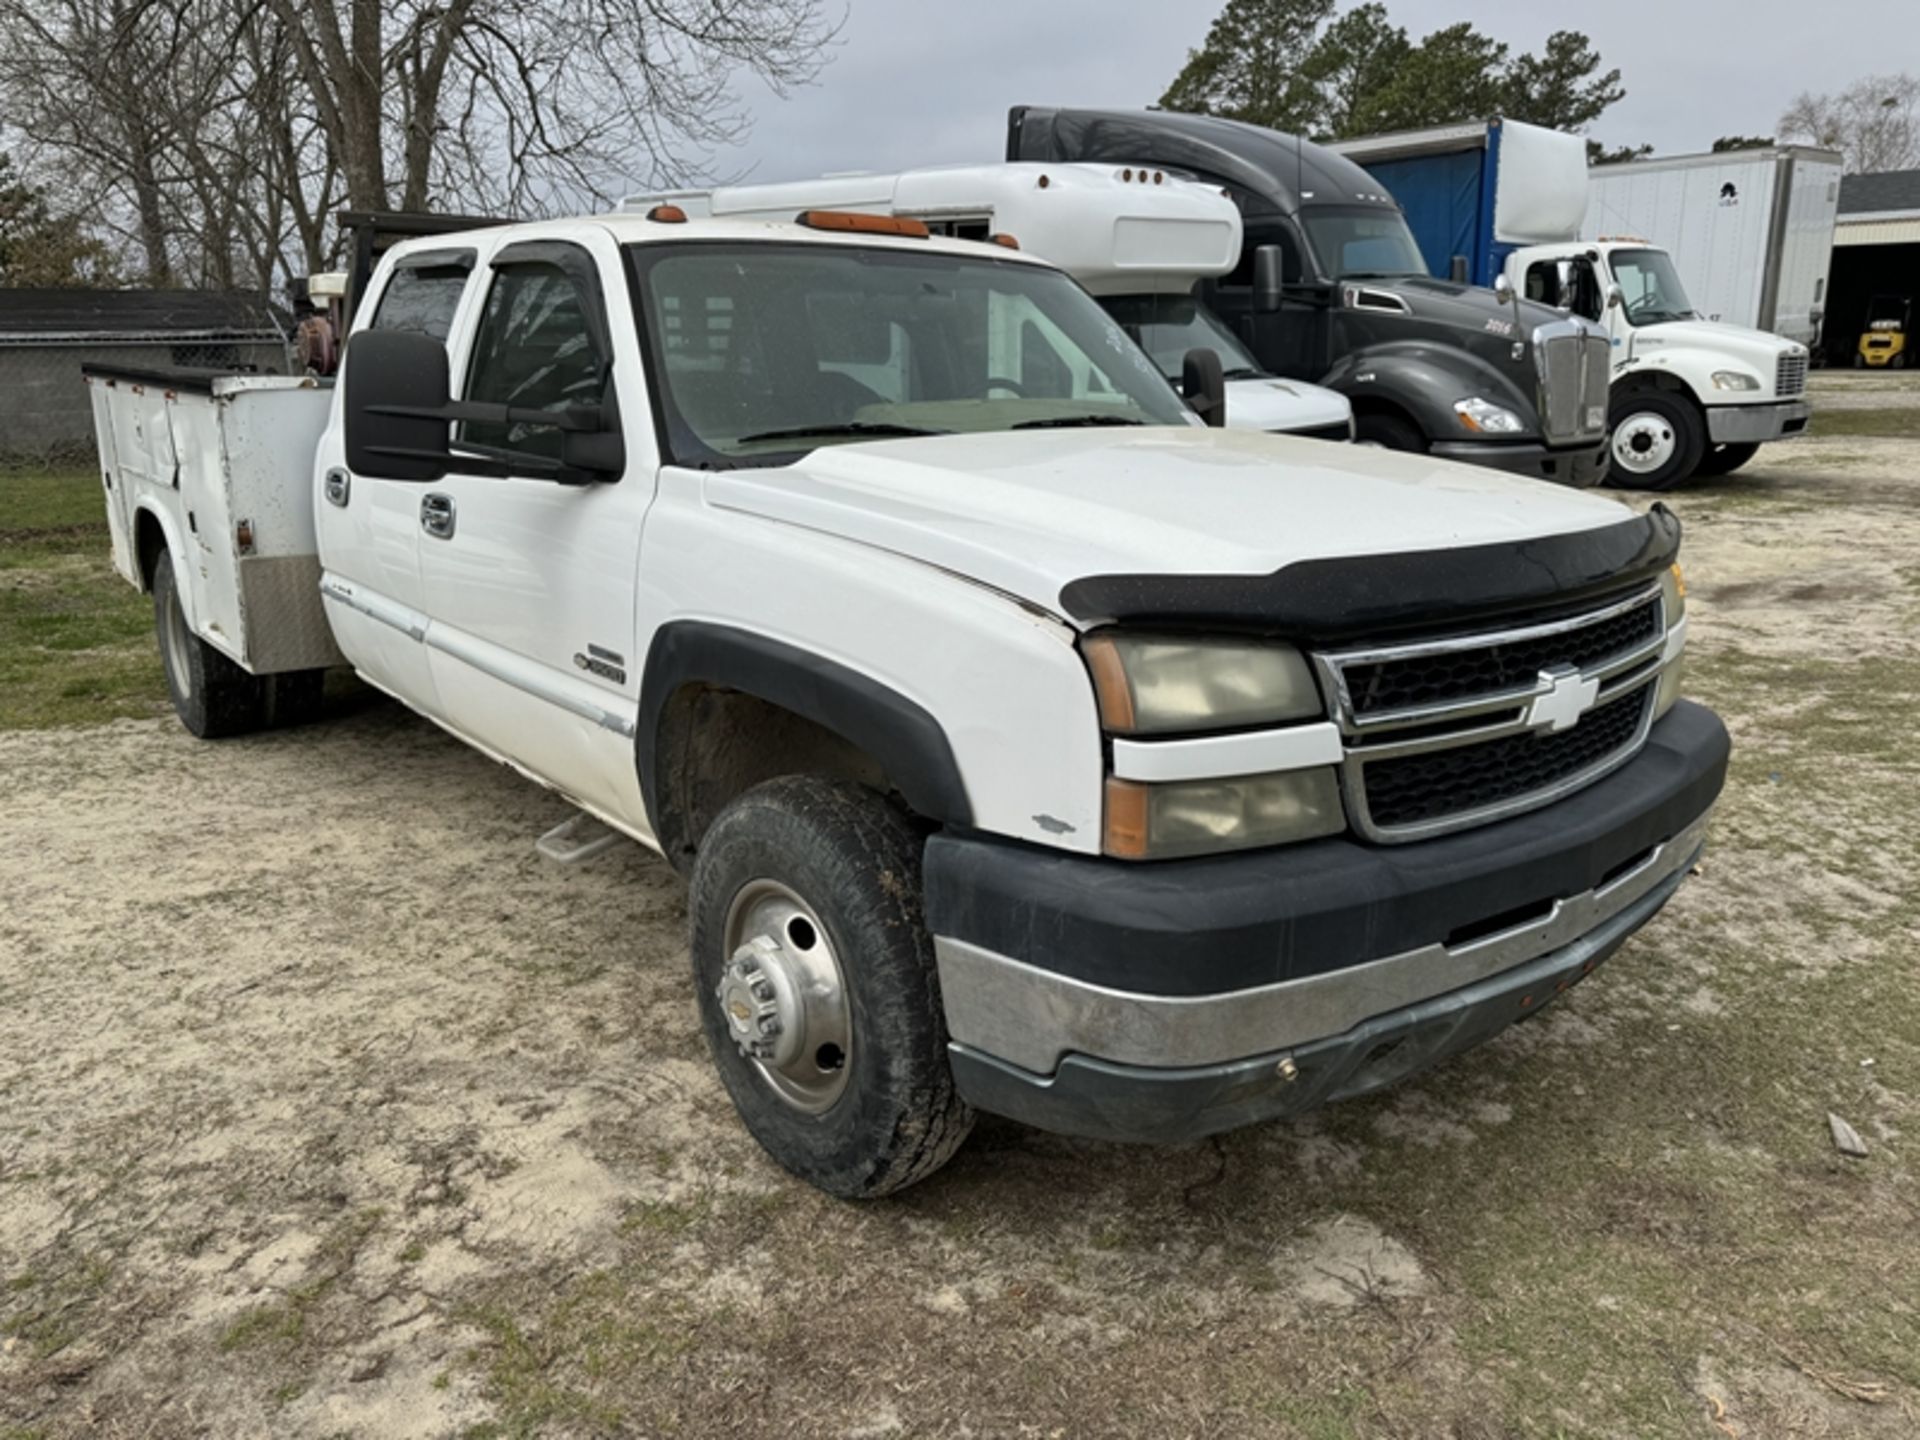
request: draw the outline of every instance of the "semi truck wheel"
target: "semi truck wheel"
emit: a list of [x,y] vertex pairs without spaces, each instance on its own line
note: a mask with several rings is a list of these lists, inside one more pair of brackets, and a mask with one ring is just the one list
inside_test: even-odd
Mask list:
[[156,631],[173,706],[184,727],[202,739],[226,738],[259,730],[265,722],[265,684],[191,632],[179,598],[172,559],[163,551],[155,567],[152,586]]
[[920,862],[923,842],[904,814],[873,792],[851,783],[797,775],[766,782],[736,799],[716,819],[698,847],[690,895],[691,956],[703,1028],[720,1076],[749,1132],[775,1160],[800,1179],[842,1198],[876,1198],[925,1178],[952,1157],[972,1126],[973,1112],[954,1090],[932,944],[921,911]]
[[1695,408],[1686,400],[1659,391],[1644,390],[1627,393],[1614,401],[1610,414],[1611,426],[1609,483],[1618,487],[1659,491],[1671,490],[1696,472],[1706,447],[1705,425]]
[[1702,476],[1716,476],[1730,474],[1739,469],[1752,459],[1760,447],[1758,443],[1724,444],[1706,451],[1695,473]]
[[1376,412],[1357,415],[1355,423],[1355,441],[1360,444],[1370,444],[1393,450],[1424,454],[1429,449],[1426,439],[1414,425],[1397,416]]

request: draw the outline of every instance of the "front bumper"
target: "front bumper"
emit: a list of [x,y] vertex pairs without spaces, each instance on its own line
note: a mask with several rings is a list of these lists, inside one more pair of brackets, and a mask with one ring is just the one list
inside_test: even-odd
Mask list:
[[1600,484],[1608,473],[1610,454],[1605,437],[1589,444],[1555,449],[1540,444],[1469,441],[1441,441],[1433,443],[1429,451],[1435,456],[1493,468],[1532,478],[1540,478],[1582,489]]
[[1781,402],[1735,406],[1711,406],[1706,409],[1709,437],[1714,444],[1766,443],[1802,433],[1807,429],[1811,414],[1811,404],[1803,398]]
[[927,847],[927,899],[959,1088],[977,1106],[1049,1129],[1113,1139],[1181,1140],[1375,1089],[1488,1038],[1589,972],[1666,902],[1698,855],[1729,755],[1726,733],[1711,712],[1684,702],[1662,720],[1637,758],[1595,785],[1533,814],[1418,844],[1382,848],[1338,838],[1264,852],[1144,866],[1090,859],[975,837],[936,835]]

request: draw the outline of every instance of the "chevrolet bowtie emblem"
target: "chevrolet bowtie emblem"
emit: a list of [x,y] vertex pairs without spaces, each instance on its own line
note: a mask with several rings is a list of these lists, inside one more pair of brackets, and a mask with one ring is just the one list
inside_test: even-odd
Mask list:
[[1558,733],[1571,729],[1593,705],[1598,696],[1601,682],[1596,678],[1585,678],[1571,671],[1561,672],[1541,671],[1540,683],[1548,687],[1531,701],[1525,721],[1530,729]]

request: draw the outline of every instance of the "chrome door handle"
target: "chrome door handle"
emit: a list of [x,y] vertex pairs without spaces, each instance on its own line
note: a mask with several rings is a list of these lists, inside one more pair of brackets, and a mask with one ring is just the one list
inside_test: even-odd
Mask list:
[[351,482],[349,472],[336,468],[328,470],[324,479],[324,492],[327,500],[337,507],[346,507],[350,497]]
[[448,539],[454,535],[456,520],[453,497],[437,493],[429,493],[421,499],[420,518],[422,529],[433,538]]

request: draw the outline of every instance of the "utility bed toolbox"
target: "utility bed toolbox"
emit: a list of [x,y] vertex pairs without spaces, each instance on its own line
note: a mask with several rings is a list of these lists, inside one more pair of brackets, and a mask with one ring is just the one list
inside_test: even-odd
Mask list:
[[343,664],[323,611],[314,517],[312,457],[329,415],[332,381],[310,377],[215,374],[88,365],[83,368],[91,396],[116,568],[130,581],[147,589],[140,535],[157,527],[176,561],[183,606],[192,631],[255,675]]

